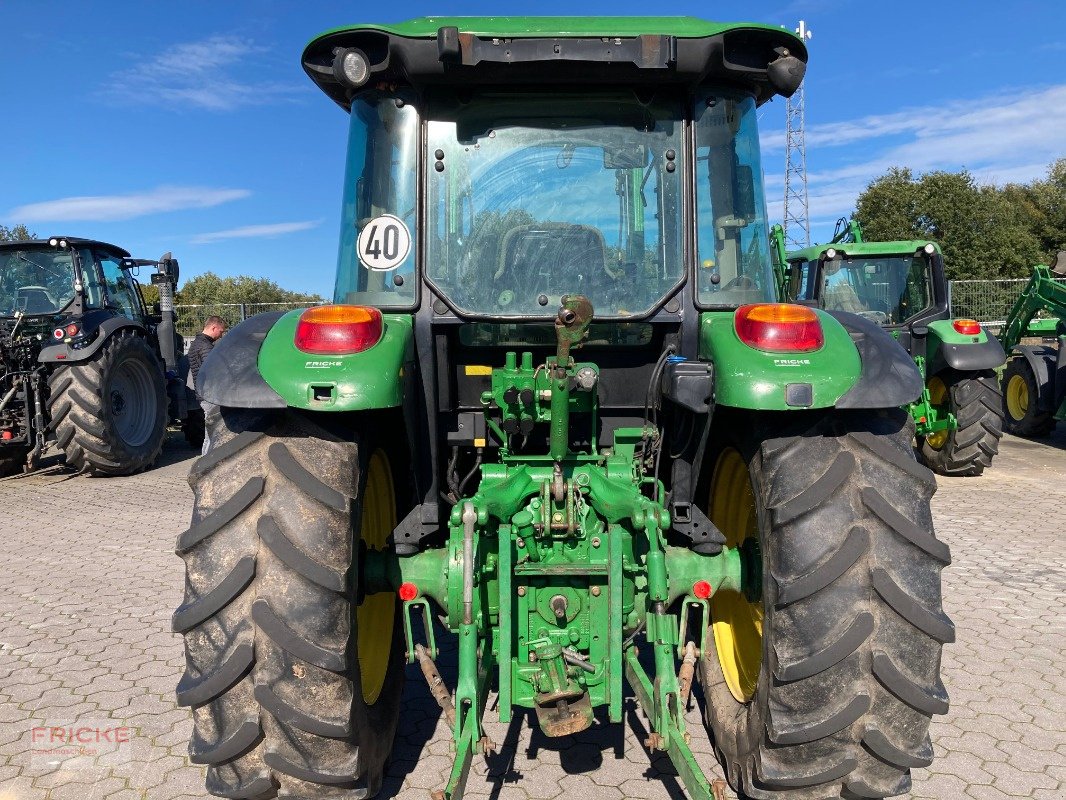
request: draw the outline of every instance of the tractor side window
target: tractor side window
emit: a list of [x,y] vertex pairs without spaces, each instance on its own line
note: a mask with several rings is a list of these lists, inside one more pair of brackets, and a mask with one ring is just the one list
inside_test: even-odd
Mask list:
[[132,319],[137,319],[139,315],[139,306],[134,295],[135,291],[130,282],[126,272],[116,258],[110,255],[103,255],[100,259],[101,270],[108,300],[111,306],[116,307],[126,316]]
[[370,92],[361,96],[352,103],[342,215],[342,226],[334,300],[339,303],[359,303],[385,308],[409,308],[414,304],[417,283],[415,276],[417,231],[416,198],[418,115],[413,104],[391,95]]
[[104,290],[92,251],[86,248],[79,248],[78,252],[80,257],[81,267],[81,280],[83,287],[86,308],[104,308]]
[[812,268],[816,268],[817,264],[808,260],[791,262],[789,266],[789,278],[788,301],[809,301],[816,298],[816,294],[812,281]]
[[769,249],[769,234],[763,189],[755,104],[751,97],[735,97],[716,92],[697,100],[695,112],[697,244],[698,248],[697,291],[700,304],[732,307],[755,302],[774,301],[776,292]]

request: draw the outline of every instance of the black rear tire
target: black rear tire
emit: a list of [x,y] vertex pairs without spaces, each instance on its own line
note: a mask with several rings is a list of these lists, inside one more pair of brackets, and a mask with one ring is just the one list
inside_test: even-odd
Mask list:
[[128,328],[117,331],[89,361],[57,367],[49,376],[48,412],[57,444],[65,453],[67,465],[77,471],[93,476],[113,476],[134,474],[152,466],[162,449],[167,423],[167,402],[162,362],[142,336]]
[[196,497],[191,528],[178,538],[177,551],[186,562],[185,600],[174,616],[174,629],[184,634],[187,667],[177,689],[179,704],[193,707],[194,732],[190,747],[190,760],[208,765],[207,791],[229,798],[306,797],[358,800],[377,793],[397,725],[404,667],[402,625],[396,612],[381,689],[373,703],[363,699],[356,612],[359,523],[370,449],[365,438],[338,436],[299,412],[264,413],[223,409],[208,416],[210,448],[194,465],[189,479]]
[[1008,361],[1002,376],[1003,413],[1006,432],[1018,436],[1032,438],[1040,438],[1048,436],[1055,428],[1056,422],[1051,413],[1039,410],[1038,403],[1041,388],[1031,366],[1025,357],[1015,357]]
[[933,471],[946,476],[979,476],[998,453],[998,445],[1004,429],[1003,403],[996,374],[992,370],[967,373],[948,370],[935,376],[944,383],[947,391],[947,410],[955,415],[958,425],[955,430],[947,431],[942,443],[934,436],[921,439],[919,445],[922,461]]
[[[932,474],[913,459],[913,426],[906,411],[886,412],[839,412],[820,419],[810,415],[763,425],[751,418],[730,427],[734,438],[725,442],[745,460],[754,504],[751,527],[757,529],[759,548],[749,548],[761,566],[761,598],[749,597],[763,627],[755,660],[748,659],[751,695],[740,701],[730,690],[718,651],[728,636],[712,627],[716,648],[702,657],[700,674],[706,697],[706,719],[730,784],[743,797],[772,799],[877,798],[903,794],[910,788],[910,768],[930,764],[933,753],[928,732],[931,715],[947,711],[947,694],[939,676],[942,645],[955,639],[953,626],[942,610],[940,571],[950,560],[947,546],[934,537],[930,507],[935,482]],[[712,519],[721,518],[722,509],[709,502]]]

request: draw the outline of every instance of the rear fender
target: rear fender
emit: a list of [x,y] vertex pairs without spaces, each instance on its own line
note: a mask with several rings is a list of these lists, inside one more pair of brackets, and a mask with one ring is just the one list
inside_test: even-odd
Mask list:
[[259,352],[258,367],[265,382],[291,407],[334,412],[394,408],[402,405],[406,382],[412,378],[414,362],[413,335],[413,317],[402,314],[383,314],[383,334],[377,344],[362,352],[342,355],[315,355],[298,350],[293,342],[301,310],[283,315],[268,333]]
[[130,328],[147,337],[147,331],[144,326],[124,316],[107,315],[102,321],[97,322],[94,314],[90,313],[79,321],[84,330],[95,329],[95,335],[91,342],[76,349],[69,340],[44,346],[38,356],[38,363],[66,364],[83,362],[93,357],[116,332],[125,328]]
[[732,312],[713,312],[700,315],[700,357],[714,362],[716,375],[716,401],[719,405],[756,410],[795,410],[811,408],[889,408],[903,405],[920,397],[923,384],[915,364],[905,350],[877,325],[853,314],[812,309],[819,316],[825,340],[823,347],[811,353],[770,353],[754,349],[741,342],[735,331]]
[[997,369],[1003,366],[1006,360],[1006,356],[1002,346],[996,338],[991,336],[982,328],[978,335],[961,334],[954,329],[952,320],[938,320],[928,323],[928,334],[926,338],[926,354],[928,374],[933,375],[947,368],[968,372]]
[[409,315],[383,314],[383,336],[376,345],[360,353],[336,355],[313,355],[298,350],[294,343],[295,330],[302,310],[257,315],[238,325],[217,343],[199,370],[199,394],[207,402],[229,407],[258,408],[296,408],[327,412],[357,411],[397,407],[402,404],[405,381],[410,379],[413,364],[412,319]]

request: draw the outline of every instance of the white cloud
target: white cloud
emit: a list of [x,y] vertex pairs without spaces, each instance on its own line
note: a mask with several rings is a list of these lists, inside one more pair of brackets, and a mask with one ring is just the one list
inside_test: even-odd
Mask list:
[[271,238],[314,228],[320,224],[321,220],[315,221],[306,221],[253,225],[213,232],[198,234],[190,239],[191,244],[206,244],[228,239],[241,238]]
[[241,107],[267,104],[291,99],[298,90],[295,84],[272,82],[242,78],[254,67],[262,65],[261,61],[251,58],[266,51],[249,40],[231,36],[213,36],[203,40],[176,44],[132,68],[114,74],[102,94],[117,101],[178,107],[190,107],[215,111],[228,111]]
[[[834,217],[852,212],[856,198],[870,182],[893,166],[907,167],[918,173],[940,169],[952,171],[967,168],[979,183],[1025,182],[1043,176],[1052,160],[1066,155],[1062,131],[1066,130],[1066,84],[1025,91],[1003,92],[931,106],[915,107],[861,118],[807,126],[806,136],[810,217]],[[767,151],[783,153],[784,135],[781,130],[763,133],[762,142]],[[775,177],[767,183],[775,189],[782,183]],[[808,95],[807,120],[811,120],[811,107]],[[780,203],[771,206],[780,211]]]
[[160,213],[195,208],[207,208],[247,197],[251,194],[249,190],[190,186],[160,186],[150,190],[125,194],[69,197],[29,204],[12,209],[6,216],[27,223],[80,221],[120,221]]

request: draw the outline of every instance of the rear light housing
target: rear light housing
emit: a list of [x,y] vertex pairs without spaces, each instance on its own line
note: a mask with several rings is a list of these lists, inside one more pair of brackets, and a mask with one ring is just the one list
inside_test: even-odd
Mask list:
[[953,320],[953,327],[958,334],[969,335],[979,335],[981,332],[981,327],[978,321],[973,319],[961,318]]
[[382,337],[383,325],[381,312],[377,308],[351,305],[328,305],[310,308],[302,313],[298,321],[294,337],[294,344],[301,351],[313,354],[351,354],[364,351],[376,345]]
[[816,351],[824,346],[824,335],[818,315],[808,307],[792,304],[775,303],[771,304],[754,304],[742,306],[736,310],[734,317],[735,330],[739,339],[752,348],[769,352],[795,353]]

